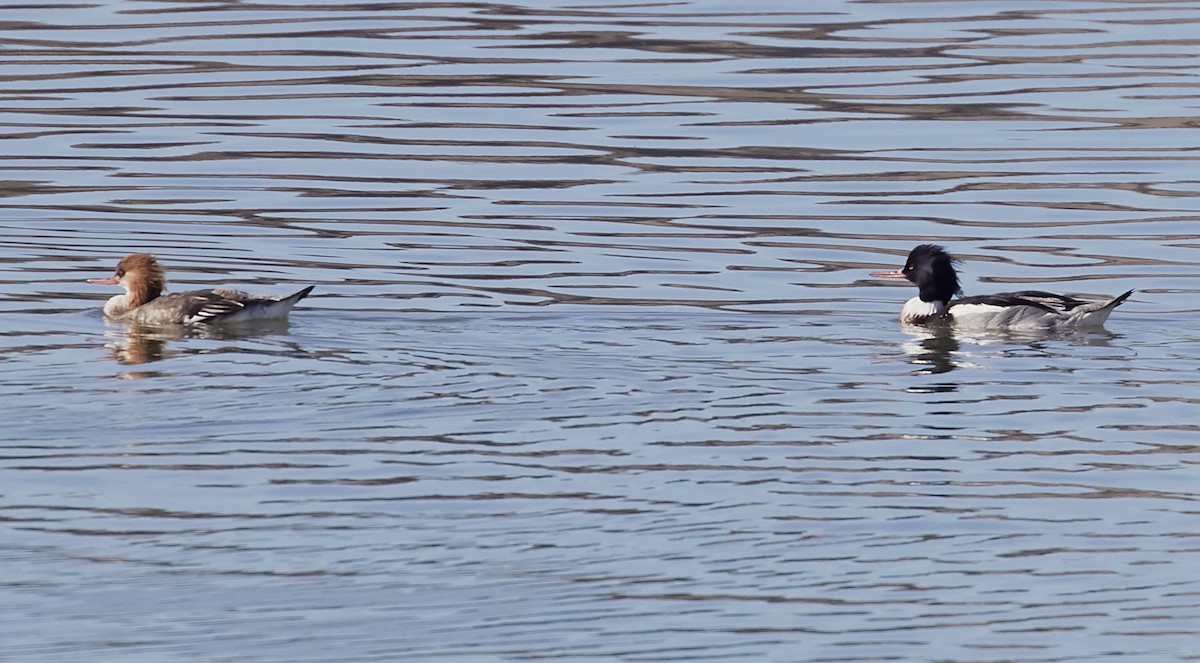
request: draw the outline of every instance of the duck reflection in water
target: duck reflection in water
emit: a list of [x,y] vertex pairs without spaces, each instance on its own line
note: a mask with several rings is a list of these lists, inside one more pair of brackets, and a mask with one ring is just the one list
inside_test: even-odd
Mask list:
[[[178,355],[210,353],[214,350],[211,346],[200,348],[188,348],[182,342],[195,339],[227,341],[288,334],[290,325],[286,319],[271,319],[225,326],[149,325],[133,322],[113,326],[106,334],[108,341],[104,347],[110,351],[110,357],[119,363],[129,365],[152,363]],[[172,349],[172,343],[177,343],[179,347]]]
[[[1112,347],[1112,340],[1122,337],[1105,329],[1028,330],[999,330],[984,332],[965,331],[946,325],[929,326],[904,324],[901,330],[911,338],[899,345],[908,356],[910,363],[919,368],[914,372],[919,375],[943,374],[955,369],[977,365],[986,353],[991,356],[1015,353],[1044,355],[1050,357],[1056,353],[1055,343],[1071,346]],[[956,385],[944,385],[938,388],[928,387],[923,390],[952,391],[957,389]]]
[[946,373],[956,368],[955,355],[959,350],[960,346],[952,328],[948,326],[925,327],[913,325],[906,325],[904,331],[912,337],[909,341],[902,343],[901,347],[910,358],[910,363],[919,367],[916,374],[939,374]]

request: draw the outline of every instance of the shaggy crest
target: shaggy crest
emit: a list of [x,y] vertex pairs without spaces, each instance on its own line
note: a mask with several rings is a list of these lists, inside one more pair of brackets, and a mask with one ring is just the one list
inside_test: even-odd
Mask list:
[[940,246],[925,243],[914,248],[911,252],[902,271],[907,279],[918,286],[920,299],[925,302],[939,302],[947,303],[956,295],[961,294],[961,288],[955,268],[959,261]]
[[128,255],[118,263],[115,274],[116,279],[129,289],[129,307],[136,307],[160,296],[167,286],[164,272],[153,255],[144,253]]

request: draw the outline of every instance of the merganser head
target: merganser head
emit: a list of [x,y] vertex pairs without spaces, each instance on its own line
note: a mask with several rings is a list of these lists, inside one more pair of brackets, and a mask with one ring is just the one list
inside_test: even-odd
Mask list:
[[897,271],[872,273],[871,276],[889,278],[905,278],[917,286],[919,290],[919,299],[924,302],[938,302],[947,303],[956,295],[961,294],[961,288],[954,265],[960,262],[939,245],[924,244],[916,247],[911,251],[903,268]]
[[[123,286],[126,293],[121,304],[126,309],[136,308],[160,296],[166,286],[165,274],[153,255],[142,253],[127,256],[119,262],[112,277],[100,279],[88,279],[89,283]],[[123,296],[116,296],[108,303],[114,307],[113,301]],[[106,313],[113,314],[106,305]]]

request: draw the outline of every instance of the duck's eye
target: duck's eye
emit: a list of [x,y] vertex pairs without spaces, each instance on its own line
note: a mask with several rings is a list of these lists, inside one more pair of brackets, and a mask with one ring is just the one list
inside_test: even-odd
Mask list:
[[125,274],[125,270],[123,269],[118,269],[116,272],[116,276],[119,278],[124,276]]

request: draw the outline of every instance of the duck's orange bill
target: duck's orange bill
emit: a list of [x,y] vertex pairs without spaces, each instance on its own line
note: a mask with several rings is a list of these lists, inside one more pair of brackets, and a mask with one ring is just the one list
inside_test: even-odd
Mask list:
[[119,284],[115,277],[109,277],[105,278],[87,279],[88,283],[96,284],[113,285]]
[[895,270],[888,272],[873,272],[869,274],[873,277],[890,278],[907,278],[903,272],[899,270]]

